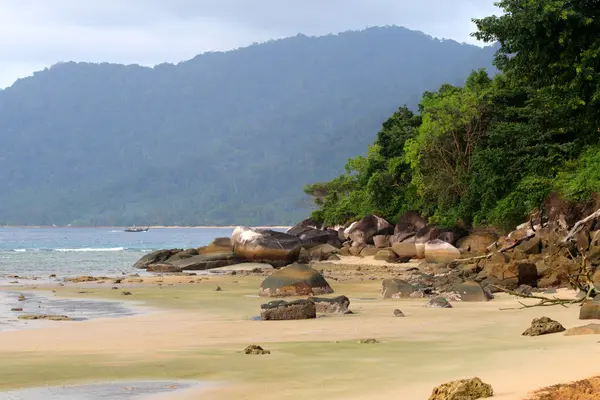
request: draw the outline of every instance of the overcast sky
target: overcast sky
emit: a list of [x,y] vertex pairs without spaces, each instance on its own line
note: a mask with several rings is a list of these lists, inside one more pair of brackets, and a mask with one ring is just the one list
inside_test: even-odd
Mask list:
[[10,85],[17,79],[61,61],[76,61],[132,63],[151,66],[163,62],[177,62],[188,59],[202,52],[231,49],[257,42],[304,33],[308,35],[319,35],[382,25],[397,25],[421,31],[436,37],[452,39],[462,42],[476,43],[469,35],[475,29],[469,19],[499,13],[493,4],[495,0],[0,0],[0,89]]

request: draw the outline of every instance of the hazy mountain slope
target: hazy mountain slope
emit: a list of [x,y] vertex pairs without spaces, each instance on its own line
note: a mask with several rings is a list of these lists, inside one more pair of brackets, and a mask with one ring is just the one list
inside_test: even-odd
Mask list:
[[55,65],[0,92],[0,135],[3,144],[0,153],[0,224],[223,224],[238,223],[259,224],[292,222],[306,213],[302,185],[334,177],[347,159],[361,153],[373,139],[381,123],[401,104],[415,105],[423,91],[437,89],[441,83],[461,84],[472,69],[491,66],[493,50],[436,39],[401,28],[387,27],[315,38],[297,36],[228,52],[204,54],[177,65],[163,64],[153,68],[107,64],[66,63]]

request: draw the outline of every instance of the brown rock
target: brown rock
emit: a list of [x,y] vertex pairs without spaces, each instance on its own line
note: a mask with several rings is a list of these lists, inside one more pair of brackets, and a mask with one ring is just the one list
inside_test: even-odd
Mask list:
[[518,285],[528,285],[532,287],[537,287],[538,278],[538,274],[536,265],[531,263],[523,262],[517,263],[517,267]]
[[261,346],[255,345],[251,345],[247,347],[246,347],[244,351],[245,354],[250,355],[265,355],[270,354],[270,350],[264,350]]
[[376,248],[386,248],[390,246],[389,236],[387,235],[377,235],[373,237],[373,241]]
[[342,247],[344,248],[340,249],[339,255],[342,256],[351,256],[350,247]]
[[361,250],[360,255],[364,257],[375,256],[379,251],[380,250],[374,247],[366,247]]
[[559,323],[547,317],[541,317],[533,320],[531,326],[521,335],[526,336],[537,336],[549,334],[557,333],[565,331],[565,328]]
[[307,300],[298,300],[290,302],[281,300],[277,301],[274,301],[261,305],[261,320],[290,320],[309,319],[316,318],[316,308],[314,302]]
[[166,262],[162,263],[158,262],[154,264],[159,264],[170,263],[174,261],[179,260],[185,259],[198,255],[198,249],[193,248],[191,249],[183,250],[179,252],[178,252],[167,259]]
[[411,242],[403,242],[401,243],[394,243],[392,246],[392,250],[397,254],[399,258],[404,259],[408,259],[415,258],[417,254],[416,251],[416,246],[414,242],[410,243]]
[[508,256],[504,253],[496,252],[492,254],[492,255],[488,260],[489,263],[498,264],[504,263],[508,263],[510,260]]
[[489,294],[485,292],[479,283],[472,281],[467,281],[457,285],[453,288],[452,292],[456,293],[460,298],[461,301],[470,302],[485,302],[491,300]]
[[330,255],[337,254],[341,251],[339,249],[329,244],[321,244],[323,245],[318,245],[308,250],[311,259],[320,261],[329,259]]
[[319,295],[333,293],[333,289],[321,274],[316,270],[304,264],[292,264],[275,272],[264,280],[261,285],[259,292],[260,296],[282,297],[287,296],[296,296]]
[[414,286],[403,280],[399,279],[385,279],[382,283],[382,298],[408,298],[417,290]]
[[473,256],[482,255],[488,253],[488,247],[490,246],[498,240],[498,236],[492,232],[488,232],[483,231],[479,232],[474,232],[467,236],[461,239],[457,242],[457,246],[461,252]]
[[565,332],[565,336],[569,336],[590,335],[595,335],[600,334],[600,324],[589,324],[587,325],[573,328],[569,329]]
[[448,301],[448,300],[443,297],[438,296],[438,297],[433,298],[428,302],[426,306],[429,308],[452,308],[451,304]]
[[580,309],[579,319],[581,320],[600,319],[600,294],[591,301],[584,303]]
[[343,314],[347,312],[349,307],[350,301],[347,296],[337,296],[339,297],[331,298],[309,297],[308,300],[312,301],[315,305],[317,313],[338,313]]
[[405,317],[405,315],[402,311],[398,309],[394,309],[393,312],[393,316],[396,317]]
[[151,264],[147,267],[146,271],[150,272],[159,273],[175,273],[182,272],[182,269],[170,264]]
[[395,233],[404,232],[415,232],[421,229],[427,225],[426,219],[421,216],[418,212],[414,211],[407,211],[400,217],[395,229]]
[[361,255],[362,250],[366,247],[364,245],[354,244],[349,248],[349,251],[350,255],[354,256],[358,256]]
[[538,236],[534,236],[534,237],[519,244],[517,247],[520,250],[525,254],[529,255],[530,254],[540,254],[541,252],[541,240]]
[[397,243],[410,242],[414,243],[416,232],[410,232],[406,233],[400,233],[389,236],[388,240],[389,240],[390,245]]
[[483,398],[488,398],[493,396],[493,390],[491,385],[484,383],[478,378],[474,378],[470,379],[465,379],[446,383],[435,388],[428,400],[475,400]]
[[387,261],[392,262],[390,261],[395,261],[399,258],[398,257],[395,252],[391,249],[382,249],[375,255],[374,259],[376,260]]
[[198,249],[198,254],[206,254],[226,252],[233,252],[233,247],[231,242],[231,238],[223,237],[221,238],[217,238],[212,241],[208,246],[202,247]]

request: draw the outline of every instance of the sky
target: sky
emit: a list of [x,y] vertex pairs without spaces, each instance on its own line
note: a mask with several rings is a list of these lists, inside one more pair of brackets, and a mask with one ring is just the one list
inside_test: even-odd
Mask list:
[[477,44],[470,34],[475,29],[470,19],[500,13],[491,0],[0,0],[0,89],[9,86],[16,80],[57,63],[68,61],[109,62],[150,66],[165,62],[177,63],[207,51],[228,50],[268,40],[292,36],[301,33],[312,36],[366,28],[372,26],[397,25],[424,32],[432,36]]

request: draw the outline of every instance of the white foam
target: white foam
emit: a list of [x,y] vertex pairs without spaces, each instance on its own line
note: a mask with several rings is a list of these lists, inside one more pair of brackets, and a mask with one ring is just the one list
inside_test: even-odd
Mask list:
[[61,252],[110,252],[123,251],[126,249],[123,247],[115,247],[113,248],[61,248],[53,249],[54,251]]

